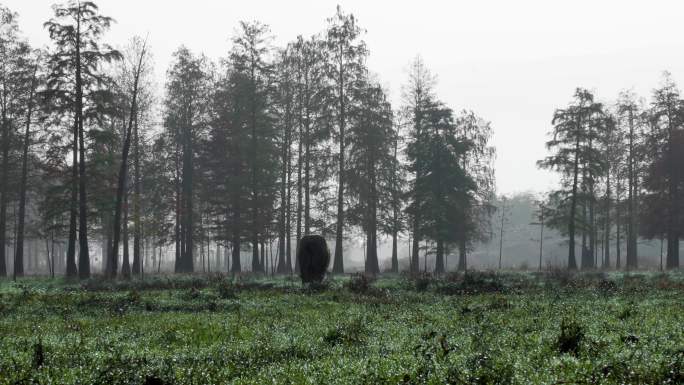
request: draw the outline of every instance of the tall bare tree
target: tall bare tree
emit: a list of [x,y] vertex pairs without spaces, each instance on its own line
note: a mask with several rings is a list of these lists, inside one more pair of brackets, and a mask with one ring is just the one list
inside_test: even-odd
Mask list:
[[[119,245],[121,229],[121,220],[123,203],[126,195],[128,175],[128,161],[134,122],[138,113],[138,103],[139,81],[145,63],[146,51],[146,40],[140,46],[137,59],[137,64],[133,70],[133,79],[132,86],[130,90],[130,98],[131,102],[128,122],[124,138],[124,142],[122,151],[120,168],[117,187],[113,231],[114,231],[110,262],[107,274],[111,279],[117,275],[117,266]],[[128,222],[123,224],[128,227]],[[125,252],[127,252],[127,243],[126,248]]]

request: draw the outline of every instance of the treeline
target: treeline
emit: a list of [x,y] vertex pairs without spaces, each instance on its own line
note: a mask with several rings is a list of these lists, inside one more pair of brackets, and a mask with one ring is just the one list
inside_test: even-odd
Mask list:
[[[2,159],[0,201],[0,275],[24,275],[24,243],[34,246],[28,267],[88,278],[99,248],[99,268],[109,277],[138,275],[163,270],[289,273],[297,269],[296,244],[303,234],[321,233],[334,244],[333,273],[345,272],[345,242],[363,238],[366,273],[380,274],[380,257],[390,258],[390,271],[399,272],[398,243],[407,238],[411,248],[408,269],[418,272],[420,255],[434,255],[436,273],[445,271],[445,255],[458,250],[460,269],[467,269],[467,253],[474,244],[488,238],[494,198],[493,150],[490,124],[468,110],[456,113],[435,96],[435,80],[419,58],[410,64],[400,107],[394,108],[378,79],[365,65],[369,52],[363,40],[364,32],[354,17],[338,8],[321,34],[299,38],[283,47],[275,47],[268,26],[257,22],[241,23],[226,55],[216,62],[183,46],[176,51],[166,74],[164,97],[155,94],[153,60],[146,38],[136,37],[118,51],[104,42],[104,35],[114,20],[101,14],[93,2],[72,2],[54,7],[54,17],[44,24],[53,44],[46,50],[33,49],[20,35],[16,14],[0,5],[0,80],[2,88]],[[378,256],[378,239],[384,236],[392,239],[391,256]],[[246,254],[250,266],[241,266]]]
[[616,268],[635,269],[639,267],[638,243],[642,239],[661,241],[661,248],[665,247],[665,261],[660,261],[660,268],[674,269],[679,267],[679,240],[684,223],[684,167],[684,102],[676,85],[666,72],[660,87],[654,90],[649,101],[640,98],[631,91],[623,91],[614,103],[607,104],[598,102],[591,91],[577,88],[572,104],[554,113],[552,138],[546,143],[551,155],[538,163],[540,167],[556,170],[561,174],[561,185],[539,206],[547,212],[547,223],[568,236],[568,265],[569,269]]

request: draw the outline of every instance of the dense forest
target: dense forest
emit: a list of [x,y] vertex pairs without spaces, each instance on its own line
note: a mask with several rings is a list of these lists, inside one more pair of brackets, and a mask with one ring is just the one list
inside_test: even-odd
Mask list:
[[[684,223],[684,100],[668,74],[647,101],[626,90],[613,102],[600,103],[592,91],[578,87],[570,104],[550,112],[549,155],[537,165],[558,172],[561,182],[556,190],[533,197],[516,197],[534,210],[516,219],[533,262],[512,261],[504,249],[514,197],[497,196],[494,168],[495,150],[491,143],[494,127],[475,112],[446,105],[436,93],[436,78],[419,56],[409,64],[400,103],[393,106],[379,76],[368,67],[364,30],[355,17],[338,7],[316,36],[300,36],[283,47],[276,47],[268,26],[258,22],[241,22],[224,57],[214,60],[183,45],[175,51],[161,93],[155,87],[154,62],[146,36],[135,36],[117,48],[107,43],[106,33],[114,20],[101,14],[94,2],[74,2],[54,6],[54,16],[43,25],[52,45],[43,49],[32,47],[21,34],[18,14],[0,5],[0,104],[2,119],[0,142],[0,275],[46,274],[85,278],[97,272],[111,278],[162,272],[245,272],[287,274],[298,271],[297,242],[305,234],[322,234],[332,244],[332,274],[350,272],[350,250],[362,250],[364,273],[431,271],[437,274],[476,266],[494,268],[636,269],[644,266],[638,245],[653,240],[666,246],[659,268],[678,268],[680,228]],[[544,248],[544,239],[554,238],[553,258]]]

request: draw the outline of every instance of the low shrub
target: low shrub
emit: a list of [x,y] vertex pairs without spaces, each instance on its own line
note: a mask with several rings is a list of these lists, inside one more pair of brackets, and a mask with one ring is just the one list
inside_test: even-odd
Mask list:
[[557,349],[560,353],[567,354],[577,355],[581,343],[585,336],[583,328],[573,319],[564,318],[561,322],[561,328],[559,336],[557,337],[556,344]]
[[350,291],[357,294],[367,294],[373,289],[372,285],[374,278],[369,276],[365,274],[360,273],[358,274],[354,274],[350,279],[344,286]]
[[322,339],[327,345],[333,346],[343,344],[349,344],[351,345],[360,344],[364,341],[367,331],[366,324],[365,326],[366,321],[361,318],[354,318],[350,320],[327,330]]

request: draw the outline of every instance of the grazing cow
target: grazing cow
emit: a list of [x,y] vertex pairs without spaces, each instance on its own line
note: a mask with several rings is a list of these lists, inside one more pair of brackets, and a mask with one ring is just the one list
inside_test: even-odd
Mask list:
[[325,239],[319,235],[305,235],[300,240],[297,252],[297,257],[299,261],[301,278],[303,283],[321,283],[324,277],[330,261],[330,253]]

